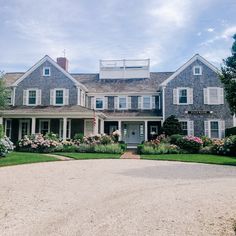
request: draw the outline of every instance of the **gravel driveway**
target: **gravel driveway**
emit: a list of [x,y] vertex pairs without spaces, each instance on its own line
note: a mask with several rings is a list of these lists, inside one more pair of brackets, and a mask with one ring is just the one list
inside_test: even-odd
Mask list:
[[49,235],[100,235],[104,236],[109,235],[143,235],[195,235],[234,235],[233,224],[236,219],[236,167],[170,162],[139,160],[85,160],[81,161],[52,162],[0,168],[0,235],[22,235],[26,236]]

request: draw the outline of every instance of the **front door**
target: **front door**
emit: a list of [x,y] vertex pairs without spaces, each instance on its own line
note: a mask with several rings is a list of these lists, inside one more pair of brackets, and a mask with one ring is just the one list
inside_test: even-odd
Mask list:
[[139,143],[140,139],[139,126],[139,124],[128,124],[127,127],[127,143]]

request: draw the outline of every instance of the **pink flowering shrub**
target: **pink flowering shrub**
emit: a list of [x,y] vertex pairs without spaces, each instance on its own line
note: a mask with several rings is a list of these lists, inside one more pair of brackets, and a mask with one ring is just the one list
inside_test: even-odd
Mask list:
[[27,135],[22,138],[18,143],[17,148],[18,151],[39,152],[45,152],[45,153],[49,152],[53,152],[58,146],[62,145],[59,141],[52,139],[48,139],[47,136],[43,136],[42,134],[34,134],[36,135],[27,136]]
[[213,139],[212,143],[213,141],[212,151],[214,154],[223,155],[233,156],[236,157],[236,135],[232,135],[224,139]]
[[203,140],[202,142],[201,138],[193,136],[184,136],[182,139],[178,140],[178,146],[182,149],[188,151],[190,153],[198,153],[203,144]]

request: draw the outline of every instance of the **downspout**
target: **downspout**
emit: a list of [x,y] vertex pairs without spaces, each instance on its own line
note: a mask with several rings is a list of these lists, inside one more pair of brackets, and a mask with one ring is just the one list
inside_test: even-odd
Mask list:
[[162,109],[163,123],[165,120],[165,90],[166,86],[163,86],[162,93]]

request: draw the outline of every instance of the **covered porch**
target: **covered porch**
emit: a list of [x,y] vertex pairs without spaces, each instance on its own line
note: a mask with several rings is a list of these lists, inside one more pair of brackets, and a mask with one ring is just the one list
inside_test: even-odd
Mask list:
[[[39,133],[45,134],[51,132],[57,134],[59,138],[65,140],[74,138],[75,134],[81,133],[85,135],[97,134],[102,132],[103,128],[103,121],[102,123],[104,117],[102,113],[96,113],[92,110],[77,106],[78,109],[73,108],[69,107],[60,107],[61,109],[50,107],[50,113],[48,109],[37,108],[11,109],[3,111],[0,117],[0,124],[3,124],[4,128],[5,135],[7,136],[15,143],[26,135],[29,135]],[[79,110],[83,109],[83,111]]]

